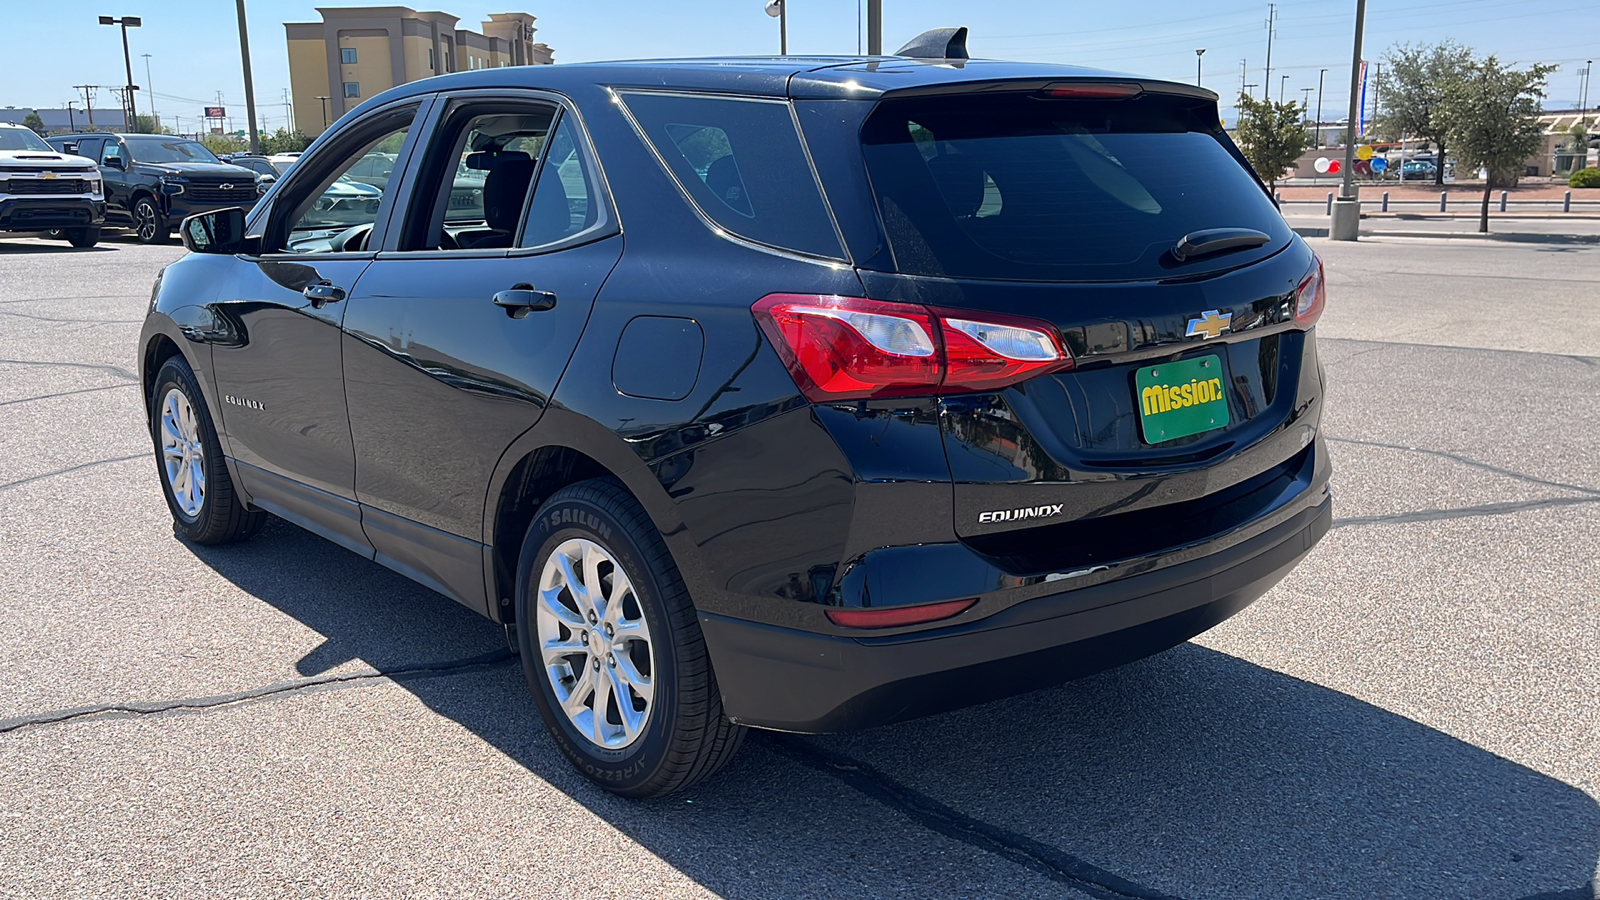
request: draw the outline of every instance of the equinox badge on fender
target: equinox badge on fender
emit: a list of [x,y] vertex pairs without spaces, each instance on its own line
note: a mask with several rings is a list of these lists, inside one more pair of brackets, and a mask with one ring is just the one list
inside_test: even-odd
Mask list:
[[1232,313],[1220,314],[1219,310],[1204,311],[1199,318],[1188,320],[1186,337],[1202,336],[1208,338],[1214,338],[1220,336],[1224,331],[1229,329],[1232,317]]
[[1042,506],[983,512],[978,515],[978,523],[983,524],[1012,521],[1033,518],[1050,517],[1060,515],[1064,504],[1051,504]]

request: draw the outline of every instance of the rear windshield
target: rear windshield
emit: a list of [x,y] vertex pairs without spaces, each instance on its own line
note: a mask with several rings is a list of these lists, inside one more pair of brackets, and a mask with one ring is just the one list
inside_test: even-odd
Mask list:
[[[1117,100],[1049,99],[1023,94],[885,100],[865,121],[862,134],[866,164],[897,270],[906,274],[1000,280],[1128,280],[1186,274],[1233,266],[1274,253],[1291,235],[1281,216],[1251,175],[1205,127],[1210,104],[1153,95]],[[1222,227],[1252,228],[1269,234],[1274,242],[1260,248],[1217,255],[1176,268],[1166,252],[1191,231]]]

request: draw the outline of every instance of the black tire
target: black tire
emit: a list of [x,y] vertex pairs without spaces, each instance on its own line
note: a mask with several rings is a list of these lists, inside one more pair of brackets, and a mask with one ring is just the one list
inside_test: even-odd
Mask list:
[[135,201],[130,211],[134,221],[133,230],[137,239],[143,244],[162,244],[167,242],[170,236],[170,228],[153,197],[141,195]]
[[[178,534],[195,543],[207,545],[224,544],[246,539],[258,532],[266,521],[267,513],[246,508],[232,485],[215,428],[191,367],[180,354],[167,359],[158,373],[149,406],[149,422],[159,480]],[[163,415],[168,394],[174,391],[180,392],[192,410],[202,447],[203,496],[191,513],[179,505],[167,468],[163,446]]]
[[64,236],[74,248],[90,248],[95,246],[100,240],[102,229],[97,226],[94,227],[80,227],[64,229]]
[[[741,746],[746,729],[727,720],[694,608],[681,577],[661,537],[640,505],[621,484],[611,479],[593,479],[559,490],[541,507],[524,540],[519,559],[515,607],[517,639],[524,672],[545,723],[559,749],[581,773],[613,793],[632,798],[656,797],[680,790],[720,770]],[[604,748],[579,732],[560,706],[538,646],[534,593],[547,558],[562,544],[575,537],[599,543],[626,574],[651,637],[653,696],[644,726],[632,743],[620,749]]]

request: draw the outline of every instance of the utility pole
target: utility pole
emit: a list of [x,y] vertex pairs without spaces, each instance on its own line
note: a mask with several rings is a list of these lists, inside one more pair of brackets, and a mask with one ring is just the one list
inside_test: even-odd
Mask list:
[[1320,129],[1322,114],[1323,90],[1324,78],[1328,69],[1322,68],[1319,73],[1319,79],[1317,91],[1319,100],[1317,108],[1316,125],[1316,139],[1315,137],[1316,148],[1320,149],[1321,145]]
[[872,56],[882,55],[882,0],[867,0],[867,55]]
[[1241,93],[1245,93],[1245,85],[1247,78],[1247,59],[1243,58],[1241,60]]
[[1284,101],[1284,95],[1287,81],[1291,77],[1288,75],[1280,75],[1280,96],[1279,100],[1280,106]]
[[93,131],[94,125],[92,114],[92,104],[93,92],[100,87],[96,85],[78,85],[74,88],[83,91],[84,95],[89,128]]
[[1360,212],[1360,203],[1354,188],[1353,173],[1355,154],[1355,142],[1353,133],[1358,117],[1362,41],[1366,0],[1357,0],[1350,83],[1349,126],[1352,132],[1345,144],[1345,148],[1340,196],[1335,203],[1330,224],[1330,239],[1353,242],[1358,239]]
[[69,114],[69,129],[75,132],[76,130],[74,112],[73,108],[76,101],[75,100],[66,102],[66,108]]
[[321,101],[324,124],[324,131],[328,128],[329,124],[328,119],[328,102],[331,98],[327,96],[318,96],[314,99]]
[[284,88],[282,93],[283,99],[282,104],[285,110],[286,130],[293,134],[296,130],[293,119],[293,111],[288,88]]
[[133,82],[131,67],[131,55],[128,42],[127,31],[128,27],[141,27],[142,21],[141,17],[125,16],[118,18],[103,15],[98,17],[99,25],[119,25],[121,29],[127,79],[125,91],[125,131],[129,133],[137,133],[137,115],[135,103],[135,93],[138,88]]
[[1302,107],[1303,111],[1303,119],[1309,120],[1309,94],[1314,89],[1308,86],[1301,88],[1303,95]]
[[1197,64],[1196,87],[1202,86],[1202,77],[1201,58],[1206,51],[1206,48],[1200,48],[1195,51],[1197,58]]
[[152,54],[146,53],[141,54],[144,59],[146,64],[147,74],[146,84],[145,88],[151,92],[151,113],[153,118],[159,120],[159,114],[156,110],[156,105],[153,88],[153,79],[151,75],[150,62]]
[[1268,39],[1266,55],[1265,74],[1263,85],[1263,100],[1270,99],[1271,57],[1273,40],[1275,32],[1276,10],[1276,3],[1269,3],[1269,16],[1267,20]]
[[241,49],[250,153],[259,155],[260,145],[254,96],[244,0],[236,0],[238,25]]

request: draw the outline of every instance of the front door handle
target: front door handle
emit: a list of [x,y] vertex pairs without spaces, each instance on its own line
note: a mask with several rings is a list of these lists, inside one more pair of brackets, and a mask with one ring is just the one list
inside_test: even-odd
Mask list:
[[556,295],[552,292],[536,290],[531,284],[519,284],[508,290],[497,292],[493,297],[494,304],[505,309],[509,317],[519,319],[534,311],[545,311],[553,308],[556,304]]
[[303,296],[309,299],[313,308],[320,309],[329,303],[343,301],[347,295],[343,289],[324,281],[308,285],[302,289]]

